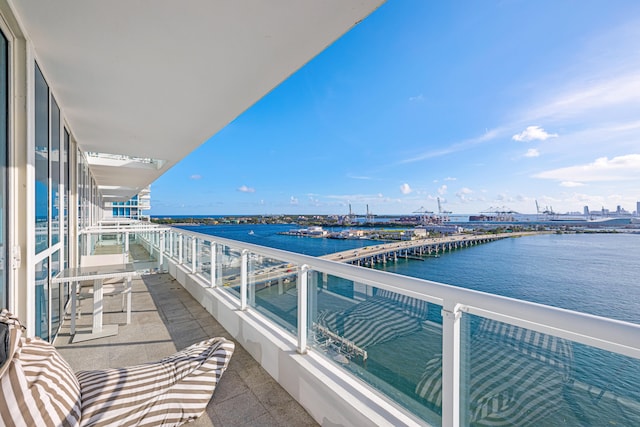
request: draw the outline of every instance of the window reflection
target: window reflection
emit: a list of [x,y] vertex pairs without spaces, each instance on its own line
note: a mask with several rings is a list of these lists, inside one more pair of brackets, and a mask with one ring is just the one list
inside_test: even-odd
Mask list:
[[35,176],[35,240],[36,253],[40,253],[49,246],[48,231],[49,199],[49,186],[48,182],[49,176],[49,156],[48,139],[49,111],[48,86],[38,66],[35,65]]
[[59,242],[60,224],[60,145],[60,110],[54,98],[51,96],[51,148],[50,152],[51,168],[51,192],[50,196],[51,204],[51,246]]

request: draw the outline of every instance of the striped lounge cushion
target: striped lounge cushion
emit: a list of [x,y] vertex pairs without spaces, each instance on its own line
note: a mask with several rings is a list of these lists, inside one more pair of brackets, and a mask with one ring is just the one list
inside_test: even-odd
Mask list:
[[421,330],[421,320],[408,314],[399,307],[398,303],[385,297],[374,296],[361,303],[354,306],[346,311],[340,312],[321,311],[318,315],[317,323],[335,333],[349,340],[362,349],[366,349],[371,346],[385,342],[395,338],[407,335]]
[[223,338],[213,338],[193,345],[175,354],[157,362],[125,368],[93,371],[81,371],[77,375],[82,391],[82,426],[175,426],[194,419],[204,412],[220,378],[227,367],[234,349],[234,343]]
[[408,314],[422,319],[426,319],[428,312],[428,303],[422,300],[383,289],[377,289],[376,296],[386,298],[398,304],[401,309]]
[[[496,351],[495,347],[474,347],[469,382],[468,416],[471,424],[479,426],[533,426],[543,424],[545,418],[553,415],[559,408],[558,403],[562,398],[564,380],[563,373],[547,365],[512,351]],[[425,371],[416,388],[416,394],[427,401],[430,406],[439,412],[442,404],[442,358],[438,357],[428,361]]]
[[1,398],[0,403],[0,424],[10,426],[78,426],[80,421],[80,387],[72,370],[51,344],[36,338],[22,338],[22,329],[16,319],[4,311],[0,316],[0,322],[10,325],[12,336],[11,356],[3,366],[0,375]]
[[[562,400],[563,387],[569,378],[568,372],[571,368],[572,351],[570,342],[562,339],[531,331],[511,325],[504,329],[501,322],[489,321],[482,325],[469,346],[469,358],[470,364],[468,386],[469,422],[479,426],[532,426],[547,422],[558,409],[557,401]],[[442,404],[442,357],[438,356],[428,361],[423,375],[416,386],[415,393],[423,399],[432,408],[439,412]],[[513,341],[517,339],[523,342],[517,344]]]
[[544,363],[562,370],[565,374],[565,380],[569,380],[572,375],[573,357],[573,347],[571,342],[567,340],[513,325],[485,318],[480,322],[480,326],[475,336],[479,339],[493,342],[497,344],[506,346],[518,352],[538,360]]

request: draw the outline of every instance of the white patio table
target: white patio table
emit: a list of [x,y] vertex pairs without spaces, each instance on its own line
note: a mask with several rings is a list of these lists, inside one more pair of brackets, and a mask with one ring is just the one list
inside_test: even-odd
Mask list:
[[[126,280],[126,287],[125,292],[127,308],[126,321],[128,325],[131,321],[131,285],[132,279],[138,274],[131,263],[124,264],[103,265],[95,266],[87,266],[75,268],[69,268],[62,271],[52,279],[52,283],[59,283],[70,282],[72,285],[71,293],[72,297],[71,314],[71,334],[74,336],[72,341],[73,343],[115,335],[118,333],[118,325],[103,325],[103,280],[121,278]],[[93,320],[91,332],[89,333],[76,334],[76,324],[77,287],[78,281],[87,281],[93,279]]]

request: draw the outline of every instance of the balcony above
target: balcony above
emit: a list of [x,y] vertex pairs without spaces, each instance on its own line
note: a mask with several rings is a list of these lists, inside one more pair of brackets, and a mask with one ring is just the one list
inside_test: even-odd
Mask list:
[[[32,45],[35,58],[65,116],[71,132],[85,152],[112,153],[138,158],[165,159],[165,164],[155,170],[141,169],[127,177],[128,189],[144,188],[221,129],[378,7],[383,0],[285,0],[270,2],[260,0],[224,1],[196,0],[183,3],[167,0],[90,2],[75,0],[48,2],[21,0],[10,2]],[[104,196],[109,196],[109,186],[123,186],[118,173],[96,175],[97,184],[102,187]],[[132,189],[125,198],[137,194]]]

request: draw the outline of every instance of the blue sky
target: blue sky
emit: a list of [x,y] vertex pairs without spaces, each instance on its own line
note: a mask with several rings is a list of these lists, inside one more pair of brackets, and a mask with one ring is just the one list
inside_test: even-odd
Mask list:
[[582,211],[582,207],[635,210],[640,194],[640,1],[457,1],[391,0],[152,184],[152,214],[346,214],[350,202],[355,212],[364,213],[367,204],[375,214],[408,214],[421,208],[436,211],[438,196],[444,209],[463,215],[503,207],[524,213],[535,213],[535,201],[558,212]]

